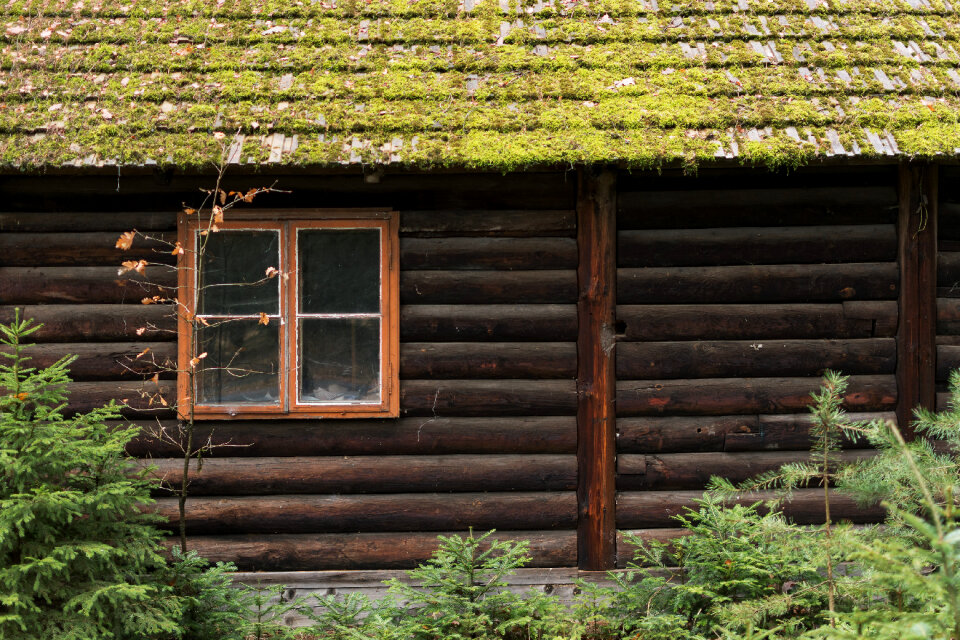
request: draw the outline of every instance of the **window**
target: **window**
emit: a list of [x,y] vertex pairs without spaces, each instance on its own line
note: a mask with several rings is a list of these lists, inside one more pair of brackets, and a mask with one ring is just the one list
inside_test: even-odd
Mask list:
[[398,217],[394,211],[311,211],[255,213],[233,211],[229,220],[208,231],[208,220],[181,213],[179,239],[185,251],[179,281],[181,306],[178,393],[178,406],[181,417],[210,418],[340,417],[389,417],[398,415]]

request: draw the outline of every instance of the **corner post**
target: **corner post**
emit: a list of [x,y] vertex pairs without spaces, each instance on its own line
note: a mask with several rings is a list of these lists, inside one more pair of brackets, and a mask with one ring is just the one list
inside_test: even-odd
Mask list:
[[611,171],[598,171],[585,168],[578,171],[577,209],[578,279],[577,397],[578,519],[578,567],[584,570],[607,570],[615,567],[616,557],[615,500],[615,369],[614,365],[616,282],[616,175]]
[[899,169],[898,257],[900,281],[900,290],[898,303],[897,360],[896,374],[898,393],[896,412],[899,425],[905,436],[912,437],[912,412],[915,407],[935,408],[936,330],[938,165],[918,163],[901,163]]

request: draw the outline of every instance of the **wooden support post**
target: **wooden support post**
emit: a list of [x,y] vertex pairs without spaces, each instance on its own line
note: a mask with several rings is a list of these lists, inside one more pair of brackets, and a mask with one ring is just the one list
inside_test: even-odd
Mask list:
[[900,282],[896,377],[898,390],[897,417],[900,427],[908,438],[911,434],[912,411],[919,406],[931,409],[935,408],[937,236],[938,169],[936,165],[903,162],[900,166],[899,187],[898,251]]
[[615,174],[607,171],[597,173],[586,168],[578,173],[577,232],[579,256],[578,279],[578,297],[577,382],[578,404],[577,416],[578,444],[578,565],[583,570],[605,570],[614,568],[616,559],[615,496],[615,375],[614,348],[615,344],[616,244]]

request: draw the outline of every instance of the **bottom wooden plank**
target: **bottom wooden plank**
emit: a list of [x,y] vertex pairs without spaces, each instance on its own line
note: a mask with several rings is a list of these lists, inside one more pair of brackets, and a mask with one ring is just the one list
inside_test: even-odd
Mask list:
[[[242,571],[346,570],[361,569],[408,569],[426,561],[437,548],[437,535],[467,535],[467,531],[447,532],[317,534],[202,536],[191,537],[188,542],[189,548],[212,561],[231,561]],[[494,538],[504,540],[526,540],[530,542],[531,567],[572,567],[576,565],[576,531],[511,531],[494,533]],[[176,542],[171,537],[169,544]]]

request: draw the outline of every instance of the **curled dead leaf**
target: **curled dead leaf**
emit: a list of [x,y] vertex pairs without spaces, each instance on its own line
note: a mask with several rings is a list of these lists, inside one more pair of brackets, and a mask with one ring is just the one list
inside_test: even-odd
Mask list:
[[139,327],[135,332],[137,336],[141,336],[145,333],[146,329],[146,327]]
[[254,188],[247,191],[247,192],[243,197],[243,201],[247,203],[251,203],[256,195],[257,195],[258,191],[256,188]]
[[121,263],[121,267],[118,271],[118,275],[122,275],[130,271],[134,271],[139,274],[144,275],[148,263],[142,259],[138,261],[125,261]]
[[[224,221],[224,211],[222,207],[214,205],[213,210],[213,221],[214,225],[218,224],[222,224]],[[221,190],[221,201],[225,200],[225,193]]]
[[270,266],[265,270],[265,274],[267,278],[273,278],[280,274],[279,270],[272,266]]
[[15,398],[20,401],[25,401],[27,400],[29,396],[28,392],[20,392],[15,395]]
[[187,215],[192,215],[196,213],[196,209],[192,208],[188,208],[184,207],[183,212]]
[[260,312],[259,324],[262,325],[268,325],[270,321],[270,317],[265,313],[264,312]]
[[176,256],[184,254],[184,250],[180,242],[177,241],[172,251],[171,250],[171,255]]
[[196,319],[199,323],[205,326],[209,327],[210,326],[209,322],[206,319],[201,316],[197,316]]
[[201,360],[207,357],[207,352],[204,352],[191,359],[189,364],[191,368],[195,368],[199,364]]
[[134,239],[136,235],[136,230],[133,230],[122,233],[116,242],[115,247],[118,249],[126,251],[130,249],[132,245]]

